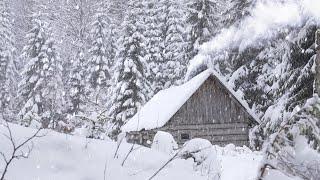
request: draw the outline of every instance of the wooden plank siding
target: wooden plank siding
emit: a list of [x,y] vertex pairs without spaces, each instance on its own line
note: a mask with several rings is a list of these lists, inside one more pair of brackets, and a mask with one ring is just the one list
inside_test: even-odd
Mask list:
[[201,138],[208,139],[212,144],[225,145],[231,143],[240,146],[249,144],[249,129],[254,122],[253,118],[249,114],[246,110],[218,79],[211,75],[200,87],[184,104],[171,118],[165,126],[157,129],[149,130],[144,130],[137,132],[132,132],[128,133],[128,142],[135,142],[149,147],[155,134],[159,130],[171,133],[179,145],[185,143],[188,139],[182,139],[181,135],[186,133],[189,137],[189,139],[195,138]]

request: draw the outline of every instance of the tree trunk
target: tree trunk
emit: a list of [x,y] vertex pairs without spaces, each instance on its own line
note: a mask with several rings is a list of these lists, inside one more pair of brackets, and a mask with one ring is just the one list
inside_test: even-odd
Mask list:
[[318,93],[320,96],[320,30],[319,28],[316,32],[315,38],[315,42],[316,52],[317,53],[315,61],[315,87],[314,87],[315,89],[315,93]]

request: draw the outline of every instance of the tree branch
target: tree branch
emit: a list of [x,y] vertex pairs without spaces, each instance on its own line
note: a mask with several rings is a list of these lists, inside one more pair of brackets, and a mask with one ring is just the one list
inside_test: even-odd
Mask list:
[[12,150],[10,157],[6,157],[4,153],[5,152],[0,152],[1,157],[2,157],[5,162],[4,170],[3,171],[0,180],[4,180],[5,176],[8,171],[9,166],[10,166],[15,159],[28,158],[33,149],[34,145],[32,141],[30,146],[27,146],[28,150],[26,152],[21,149],[26,146],[30,141],[36,138],[40,138],[45,136],[47,134],[39,135],[39,134],[42,129],[43,128],[40,128],[31,136],[25,140],[21,143],[17,145],[13,137],[11,129],[7,120],[5,120],[5,126],[7,130],[9,135],[5,134],[2,134],[11,142]]

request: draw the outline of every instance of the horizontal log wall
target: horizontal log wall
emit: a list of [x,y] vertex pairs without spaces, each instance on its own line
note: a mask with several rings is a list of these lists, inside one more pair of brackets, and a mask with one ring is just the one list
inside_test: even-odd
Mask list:
[[180,146],[188,140],[186,139],[182,139],[181,134],[187,134],[190,139],[195,138],[203,138],[209,140],[212,144],[223,145],[231,143],[239,146],[246,145],[248,146],[249,139],[248,137],[250,125],[252,119],[245,109],[222,84],[219,80],[213,77],[209,77],[185,104],[181,107],[164,127],[148,131],[132,132],[128,134],[130,142],[135,142],[149,147],[156,132],[159,130],[171,133]]
[[178,142],[179,145],[183,145],[187,140],[181,139],[181,134],[189,134],[190,139],[197,138],[201,138],[209,140],[212,144],[223,145],[232,143],[236,145],[248,145],[248,125],[244,124],[229,124],[227,126],[220,124],[218,127],[217,124],[210,124],[212,125],[200,126],[192,126],[194,125],[188,126],[178,127],[175,129],[169,129],[166,127],[160,128],[155,130],[145,131],[133,132],[129,133],[130,138],[130,142],[133,142],[147,146],[151,146],[150,145],[157,131],[163,131],[168,132],[173,135],[174,139]]

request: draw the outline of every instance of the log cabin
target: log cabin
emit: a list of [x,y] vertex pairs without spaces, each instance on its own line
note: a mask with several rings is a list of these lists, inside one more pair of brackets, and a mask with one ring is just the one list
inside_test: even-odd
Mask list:
[[171,133],[180,146],[192,138],[201,138],[209,140],[213,144],[221,145],[234,144],[238,146],[249,145],[249,129],[260,122],[251,110],[246,102],[240,98],[241,94],[233,90],[226,82],[223,78],[209,68],[182,85],[163,90],[158,93],[138,111],[136,115],[132,118],[122,127],[122,131],[127,133],[126,137],[128,142],[134,143],[146,146],[150,146],[157,131],[163,131]]

